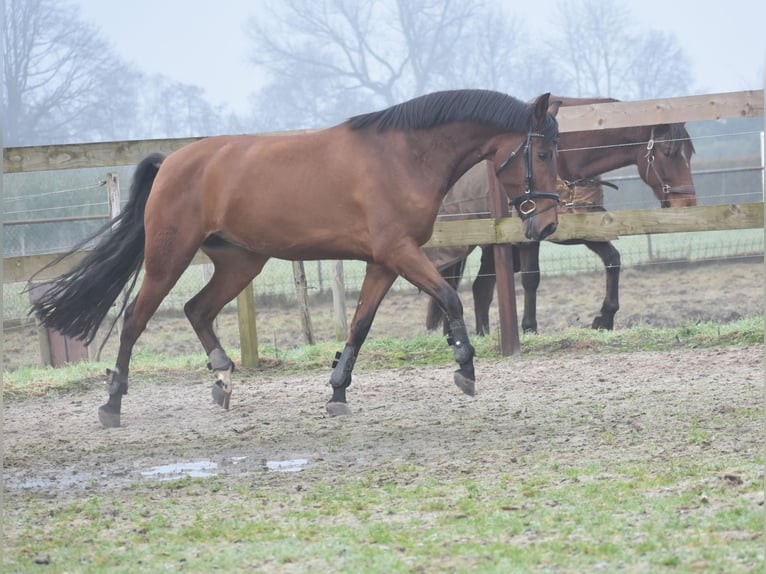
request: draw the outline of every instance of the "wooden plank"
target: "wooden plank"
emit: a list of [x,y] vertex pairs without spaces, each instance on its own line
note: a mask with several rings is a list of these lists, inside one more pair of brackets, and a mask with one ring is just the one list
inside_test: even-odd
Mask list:
[[293,273],[296,291],[296,295],[299,305],[301,319],[304,335],[304,340],[307,345],[314,345],[315,341],[310,313],[310,307],[308,299],[308,288],[304,265],[302,261],[292,261]]
[[[764,224],[764,202],[689,207],[688,208],[627,210],[581,214],[565,214],[559,216],[559,227],[550,239],[559,240],[587,237],[597,240],[610,240],[620,236],[682,232],[762,228]],[[464,245],[484,245],[494,243],[516,243],[525,242],[520,220],[516,216],[495,220],[487,218],[458,221],[436,221],[433,235],[424,247],[440,247]],[[58,254],[46,254],[3,258],[4,283],[16,283],[25,282],[37,271],[56,258]],[[88,252],[77,252],[58,265],[40,274],[35,280],[48,280],[59,275],[86,256]],[[202,252],[198,252],[191,264],[196,265],[211,262]]]
[[[424,247],[443,247],[461,245],[484,245],[493,243],[496,235],[495,228],[495,220],[487,218],[480,219],[440,221],[435,223],[432,235]],[[523,238],[523,233],[518,237]],[[519,221],[518,229],[521,229]]]
[[593,239],[609,240],[619,236],[639,235],[684,232],[692,232],[762,228],[764,224],[764,203],[757,203],[703,206],[683,208],[630,210],[583,214],[568,214],[559,217],[559,229],[549,238],[551,241],[587,237]]
[[[3,258],[3,283],[26,283],[38,271],[57,258],[60,254],[41,254],[35,255]],[[46,281],[57,277],[71,268],[87,256],[90,251],[80,251],[72,255],[51,268],[45,270],[35,277],[35,281]],[[192,261],[190,265],[198,265],[210,263],[209,257],[199,251]]]
[[345,298],[346,297],[344,279],[343,264],[342,260],[333,261],[332,270],[332,284],[333,310],[336,340],[342,341],[346,340],[349,334]]
[[[559,214],[559,227],[549,240],[563,240],[581,238],[597,240],[613,240],[620,236],[683,232],[763,228],[764,222],[764,205],[761,201],[755,203],[700,206],[684,208],[627,210],[581,214]],[[446,247],[464,245],[485,245],[493,243],[520,243],[528,241],[524,237],[520,219],[515,217],[497,219],[480,219],[457,221],[440,221],[435,224],[434,233],[424,247]]]
[[[193,142],[205,138],[199,137],[186,138],[135,140],[90,143],[86,144],[69,144],[4,148],[3,153],[4,173],[13,173],[84,168],[111,167],[136,164],[151,153],[158,152],[167,155]],[[295,130],[282,132],[271,132],[260,134],[266,136],[300,134],[318,130]]]
[[101,142],[85,144],[70,144],[8,148],[3,149],[5,173],[11,173],[84,168],[134,165],[151,153],[156,152],[167,154],[202,138],[180,138],[176,139],[163,139]]
[[565,107],[560,108],[557,115],[560,131],[565,132],[669,123],[744,117],[759,117],[764,115],[764,90],[751,90],[749,91],[710,94],[629,102],[617,102]]
[[251,282],[240,293],[237,297],[238,322],[240,337],[241,360],[242,366],[248,368],[256,367],[259,362],[258,342],[256,324],[256,313],[253,281]]

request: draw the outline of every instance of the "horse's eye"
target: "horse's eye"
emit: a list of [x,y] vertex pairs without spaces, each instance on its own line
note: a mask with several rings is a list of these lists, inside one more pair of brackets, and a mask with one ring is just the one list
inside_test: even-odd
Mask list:
[[538,152],[538,158],[542,161],[546,161],[549,157],[549,152],[545,151],[541,151],[543,152]]

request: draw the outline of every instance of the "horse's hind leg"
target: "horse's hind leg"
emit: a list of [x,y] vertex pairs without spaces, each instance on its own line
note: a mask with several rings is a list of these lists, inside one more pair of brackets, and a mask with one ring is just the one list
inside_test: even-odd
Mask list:
[[267,261],[269,257],[253,254],[233,245],[227,244],[214,249],[205,247],[205,251],[214,263],[215,269],[213,276],[200,292],[187,302],[184,308],[185,313],[208,356],[209,361],[208,366],[215,374],[217,379],[212,388],[213,399],[221,406],[228,410],[232,389],[232,375],[234,364],[223,349],[213,327],[214,320],[223,307],[237,295],[260,272]]
[[147,257],[144,277],[138,294],[125,310],[124,321],[117,358],[114,371],[108,369],[107,374],[110,378],[107,382],[109,397],[107,402],[98,409],[99,419],[103,426],[108,428],[120,426],[121,404],[122,396],[127,394],[129,367],[133,347],[146,326],[148,321],[186,268],[194,255],[194,249],[189,249],[186,257],[178,256],[174,263],[166,252],[162,261],[157,257]]
[[606,279],[605,297],[600,311],[600,315],[595,317],[592,324],[592,329],[597,329],[612,330],[614,325],[614,317],[619,308],[619,279],[621,267],[621,260],[619,252],[611,242],[597,242],[585,241],[584,243],[590,250],[599,255],[605,267]]
[[346,390],[351,383],[354,365],[359,351],[367,336],[380,303],[397,277],[396,273],[380,265],[369,263],[367,268],[359,296],[356,310],[350,327],[348,339],[342,352],[336,354],[330,381],[333,391],[332,397],[326,406],[327,413],[333,416],[351,414],[346,402]]

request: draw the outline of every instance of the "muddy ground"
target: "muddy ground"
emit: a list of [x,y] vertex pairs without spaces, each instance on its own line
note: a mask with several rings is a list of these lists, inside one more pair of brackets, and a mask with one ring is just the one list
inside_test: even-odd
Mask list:
[[[325,415],[324,404],[329,397],[328,372],[284,376],[248,369],[239,369],[229,412],[211,403],[208,371],[152,373],[151,377],[135,376],[123,405],[123,428],[103,430],[95,414],[106,395],[102,388],[23,400],[5,400],[4,413],[6,535],[11,541],[21,527],[13,519],[31,500],[79,498],[122,489],[131,484],[179,476],[215,474],[219,480],[250,483],[291,491],[337,475],[349,476],[414,460],[435,477],[474,472],[491,473],[513,472],[520,481],[534,474],[534,465],[519,462],[556,460],[565,466],[586,460],[624,462],[653,460],[659,466],[680,458],[697,457],[701,464],[715,460],[722,470],[710,482],[732,474],[749,486],[764,478],[744,469],[762,453],[762,416],[741,417],[742,413],[763,412],[763,346],[619,354],[559,354],[546,358],[522,356],[506,360],[477,359],[477,396],[464,397],[452,383],[453,365],[366,371],[362,352],[348,397],[354,416],[331,418]],[[675,325],[697,320],[726,321],[763,312],[763,266],[761,262],[692,266],[676,269],[628,270],[624,275],[618,328],[640,321],[654,325]],[[540,296],[540,329],[546,331],[589,324],[600,303],[593,277],[543,281]],[[424,316],[424,296],[394,296],[385,302],[372,336],[418,332]],[[260,337],[285,348],[301,338],[296,312],[259,308]],[[193,338],[176,333],[179,321],[159,318],[143,342],[159,350],[195,351]],[[219,328],[230,346],[236,345],[235,317],[223,317]],[[328,309],[314,311],[314,324],[321,333],[331,333]],[[690,420],[705,432],[706,440],[690,440]],[[742,504],[763,504],[762,497]]]
[[[160,384],[133,377],[124,408],[123,429],[101,430],[95,412],[106,396],[102,388],[53,397],[5,401],[5,481],[10,491],[105,488],[136,480],[153,467],[180,461],[208,460],[219,465],[218,472],[263,472],[265,460],[307,459],[309,465],[332,469],[376,464],[395,456],[417,451],[425,459],[445,457],[439,464],[449,465],[449,458],[478,441],[512,441],[520,449],[535,448],[551,412],[564,413],[554,441],[572,442],[592,451],[600,447],[588,441],[607,429],[627,436],[660,435],[671,424],[674,409],[699,409],[702,419],[717,411],[760,404],[759,386],[763,383],[762,349],[750,348],[616,355],[557,356],[547,359],[477,360],[478,395],[472,399],[461,395],[451,383],[453,365],[366,373],[363,350],[349,398],[357,416],[337,421],[324,416],[328,373],[276,377],[253,370],[238,370],[231,410],[227,413],[211,403],[208,372],[201,368],[194,373],[174,373]],[[756,261],[627,270],[623,275],[622,305],[616,328],[639,321],[658,326],[677,325],[696,320],[728,321],[734,318],[763,312],[763,263]],[[539,319],[542,332],[589,324],[601,293],[593,285],[600,275],[544,279],[540,290]],[[406,334],[423,330],[425,297],[407,293],[385,300],[371,336]],[[277,307],[257,309],[260,338],[284,348],[300,340],[300,322],[295,311]],[[159,317],[140,343],[161,351],[197,352],[197,343],[180,318]],[[332,337],[329,303],[311,309],[319,337]],[[603,408],[597,420],[583,428],[566,428],[566,423],[597,407]],[[230,346],[237,346],[234,314],[221,318],[220,331]],[[332,448],[340,431],[349,443],[341,449]],[[470,292],[464,294],[469,320],[471,307]],[[6,356],[13,353],[6,337]],[[652,440],[646,448],[659,448]],[[564,456],[577,456],[577,448]]]

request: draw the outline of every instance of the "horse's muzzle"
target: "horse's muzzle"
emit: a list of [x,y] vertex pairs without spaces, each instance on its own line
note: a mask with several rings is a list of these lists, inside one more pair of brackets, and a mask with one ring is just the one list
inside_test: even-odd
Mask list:
[[541,241],[555,232],[557,228],[557,221],[552,221],[545,225],[544,222],[539,225],[544,225],[541,229],[537,224],[536,217],[534,215],[525,221],[524,229],[525,235],[530,241]]

